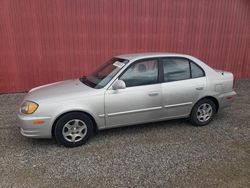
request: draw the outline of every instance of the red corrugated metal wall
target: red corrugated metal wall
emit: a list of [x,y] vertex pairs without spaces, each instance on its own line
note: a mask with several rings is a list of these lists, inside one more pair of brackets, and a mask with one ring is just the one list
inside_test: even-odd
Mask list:
[[214,67],[231,71],[239,78],[250,78],[250,0],[21,0],[0,0],[0,93],[21,91],[28,90],[35,86],[60,80],[78,77],[91,71],[98,65],[114,55],[135,52],[158,51],[167,51],[191,54],[203,60]]

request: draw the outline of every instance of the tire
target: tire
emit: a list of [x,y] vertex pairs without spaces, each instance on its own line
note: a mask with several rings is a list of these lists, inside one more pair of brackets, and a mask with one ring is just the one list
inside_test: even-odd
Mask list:
[[193,108],[191,112],[190,119],[191,123],[196,126],[204,126],[210,123],[214,117],[214,116],[216,112],[216,106],[212,100],[208,99],[203,99],[199,101],[198,101]]
[[57,121],[54,132],[55,138],[58,143],[63,145],[66,147],[75,147],[80,146],[86,143],[93,134],[93,123],[90,117],[87,115],[83,113],[79,112],[72,112],[64,115]]

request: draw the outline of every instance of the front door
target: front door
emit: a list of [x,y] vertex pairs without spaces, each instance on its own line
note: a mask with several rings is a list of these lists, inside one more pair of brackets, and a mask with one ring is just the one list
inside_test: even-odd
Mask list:
[[124,125],[128,125],[151,121],[159,119],[160,117],[162,106],[162,98],[161,85],[158,81],[158,59],[145,59],[132,63],[118,79],[123,80],[126,84],[126,88],[124,89],[113,90],[112,87],[106,91],[105,96],[105,107],[106,127],[111,127]]

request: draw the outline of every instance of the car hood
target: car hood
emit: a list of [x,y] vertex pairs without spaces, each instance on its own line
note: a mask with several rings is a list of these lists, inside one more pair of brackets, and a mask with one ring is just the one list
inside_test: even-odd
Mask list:
[[69,99],[74,98],[78,95],[84,95],[89,94],[95,91],[96,89],[91,88],[82,83],[79,79],[75,79],[73,80],[68,80],[49,84],[37,87],[30,90],[26,96],[24,100],[28,100],[36,102],[40,102],[46,100],[53,99],[53,102]]

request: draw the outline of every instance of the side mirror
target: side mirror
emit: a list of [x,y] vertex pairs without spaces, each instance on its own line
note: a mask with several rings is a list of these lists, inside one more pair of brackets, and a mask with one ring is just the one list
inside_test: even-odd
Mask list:
[[113,90],[124,89],[126,88],[126,85],[124,81],[122,80],[117,80],[112,86]]

